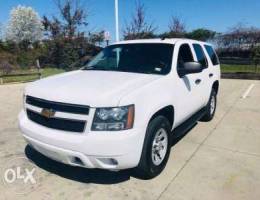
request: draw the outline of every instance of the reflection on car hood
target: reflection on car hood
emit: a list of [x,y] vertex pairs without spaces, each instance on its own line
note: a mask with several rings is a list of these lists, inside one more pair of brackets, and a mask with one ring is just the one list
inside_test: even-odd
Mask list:
[[26,95],[29,95],[53,101],[86,105],[93,107],[108,106],[117,106],[121,98],[125,95],[161,77],[160,75],[153,75],[133,73],[120,72],[108,71],[95,71],[79,70],[77,71],[69,72],[62,74],[43,79],[32,83],[27,86],[26,91]]

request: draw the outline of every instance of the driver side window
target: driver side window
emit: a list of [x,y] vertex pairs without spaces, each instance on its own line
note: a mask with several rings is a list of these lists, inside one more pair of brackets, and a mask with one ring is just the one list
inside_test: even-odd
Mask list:
[[183,64],[186,62],[194,62],[194,58],[193,57],[190,46],[187,44],[182,44],[179,49],[178,57],[177,62],[177,70],[179,75],[180,72],[179,71],[183,68]]

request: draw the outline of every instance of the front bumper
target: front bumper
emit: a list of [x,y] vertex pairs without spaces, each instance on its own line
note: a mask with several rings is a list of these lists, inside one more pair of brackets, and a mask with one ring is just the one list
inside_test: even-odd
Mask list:
[[48,128],[35,123],[29,120],[25,112],[21,111],[19,115],[19,126],[26,141],[38,151],[46,156],[58,161],[75,166],[79,166],[89,168],[99,168],[113,170],[132,168],[138,165],[141,155],[145,131],[145,130],[134,128],[135,129],[113,132],[104,132],[90,131],[82,133],[76,133],[57,130]]

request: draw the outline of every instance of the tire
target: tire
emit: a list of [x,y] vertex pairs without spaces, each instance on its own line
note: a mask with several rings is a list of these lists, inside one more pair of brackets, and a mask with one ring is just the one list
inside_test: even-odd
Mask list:
[[[155,177],[161,173],[165,167],[169,157],[171,145],[171,127],[169,121],[163,116],[159,116],[150,121],[147,129],[141,156],[138,166],[135,169],[136,174],[139,178],[146,179],[151,179]],[[167,144],[164,142],[167,141]]]
[[204,116],[201,119],[201,121],[207,122],[212,120],[215,114],[217,103],[217,95],[215,90],[213,89],[212,89],[208,104],[207,104],[206,108],[206,112]]

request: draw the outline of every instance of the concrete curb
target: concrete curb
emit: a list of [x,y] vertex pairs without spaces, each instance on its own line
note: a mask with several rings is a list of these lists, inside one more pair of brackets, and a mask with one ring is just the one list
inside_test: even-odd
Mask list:
[[236,72],[234,73],[221,73],[221,78],[226,79],[241,79],[256,80],[260,80],[260,73],[243,72]]

